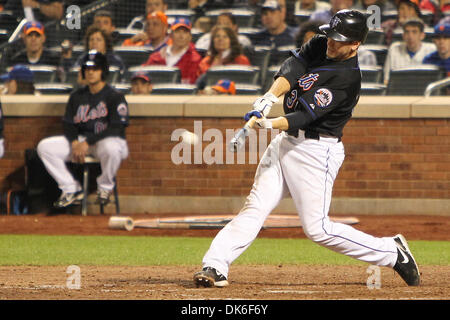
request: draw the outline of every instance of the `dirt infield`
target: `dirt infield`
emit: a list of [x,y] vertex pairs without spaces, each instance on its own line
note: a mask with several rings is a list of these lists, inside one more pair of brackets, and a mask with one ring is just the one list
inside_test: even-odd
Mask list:
[[[191,280],[194,272],[198,271],[199,267],[154,266],[144,267],[82,266],[82,284],[79,290],[66,288],[66,267],[4,266],[0,267],[0,299],[69,299],[106,300],[113,299],[188,300],[232,299],[257,300],[280,300],[367,299],[450,299],[450,266],[421,266],[422,282],[421,287],[407,287],[401,279],[390,269],[381,267],[381,289],[369,289],[366,284],[368,276],[367,266],[246,266],[234,265],[230,271],[230,286],[222,289],[212,289],[196,288]],[[0,216],[0,234],[45,234],[157,236],[170,235],[209,237],[216,235],[217,230],[171,230],[137,229],[131,231],[107,229],[109,216],[94,216],[60,215],[56,216],[36,215],[27,216]],[[402,233],[410,240],[450,240],[450,218],[440,216],[357,216],[361,222],[354,227],[377,236],[385,236]],[[302,228],[263,229],[258,237],[272,238],[305,238]],[[134,219],[148,216],[131,215]]]

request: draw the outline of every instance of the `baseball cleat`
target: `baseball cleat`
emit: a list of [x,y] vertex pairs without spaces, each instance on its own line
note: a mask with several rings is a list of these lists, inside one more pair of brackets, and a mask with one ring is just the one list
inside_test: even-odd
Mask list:
[[96,204],[106,205],[108,204],[110,200],[110,196],[111,192],[103,189],[99,189],[97,192],[97,195]]
[[398,254],[397,261],[394,267],[394,269],[402,278],[409,286],[419,286],[420,282],[420,275],[418,267],[411,252],[409,248],[406,240],[403,235],[399,234],[394,237],[394,241],[396,242]]
[[204,267],[201,271],[194,274],[194,282],[197,287],[213,287],[211,286],[220,287],[224,287],[229,285],[229,284],[226,277],[219,272],[214,268],[210,267]]
[[71,193],[67,193],[63,192],[60,196],[58,200],[54,202],[54,207],[59,208],[64,208],[74,203],[78,203],[83,200],[84,196],[84,194],[81,190],[77,192]]

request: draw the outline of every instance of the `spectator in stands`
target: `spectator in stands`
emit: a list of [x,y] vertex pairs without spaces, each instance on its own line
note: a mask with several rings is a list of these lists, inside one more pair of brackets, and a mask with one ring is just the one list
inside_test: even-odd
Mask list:
[[426,56],[423,61],[424,64],[432,64],[436,65],[440,67],[446,71],[447,77],[450,77],[450,24],[437,24],[434,29],[433,41],[436,46],[437,51],[431,53]]
[[21,64],[36,65],[50,65],[54,66],[58,65],[59,61],[58,55],[44,47],[46,41],[46,37],[44,27],[40,22],[28,22],[23,26],[22,38],[25,45],[25,49],[19,52],[10,59],[9,65]]
[[232,29],[221,26],[216,26],[212,32],[212,40],[208,55],[201,60],[198,70],[198,75],[204,74],[212,66],[235,64],[250,65],[250,61],[242,52],[242,48],[238,41],[236,34]]
[[158,51],[151,54],[148,60],[142,65],[164,65],[173,67],[174,66],[179,68],[181,73],[181,82],[194,84],[198,76],[198,67],[202,57],[196,50],[192,40],[191,30],[192,26],[189,20],[184,18],[180,18],[175,20],[171,27],[171,31],[170,35],[171,39],[171,43],[167,46]]
[[161,12],[165,12],[166,11],[168,6],[165,0],[146,0],[145,11],[145,15],[140,16],[133,18],[133,19],[130,23],[127,28],[132,29],[138,29],[143,30],[145,25],[145,18],[149,13],[161,11]]
[[189,0],[188,3],[188,8],[194,11],[194,15],[193,20],[195,25],[198,19],[205,16],[207,11],[215,10],[220,9],[228,9],[232,7],[233,5],[234,0]]
[[446,0],[421,0],[420,3],[419,8],[422,10],[427,10],[432,12],[433,14],[433,24],[437,24],[443,17],[446,13],[450,12],[450,1]]
[[[105,55],[107,59],[109,67],[117,67],[120,72],[120,78],[125,74],[126,68],[124,63],[120,56],[114,53],[110,36],[106,32],[99,28],[94,25],[92,25],[87,29],[84,41],[84,47],[85,54],[91,50],[96,50]],[[84,54],[82,54],[76,61],[73,65],[73,67],[80,67]],[[64,70],[67,71],[70,69],[70,61],[64,60]],[[80,84],[85,84],[82,80],[81,74],[81,70],[80,70],[78,78]]]
[[296,29],[288,26],[285,21],[285,12],[277,1],[269,0],[262,5],[261,17],[261,21],[265,29],[251,37],[254,45],[264,46],[268,46],[272,48],[271,59],[270,57],[269,65],[278,64],[278,58],[275,53],[277,48],[285,46],[295,46],[295,39]]
[[213,95],[235,95],[236,93],[236,89],[235,82],[227,79],[222,79],[212,86],[207,86],[204,91],[203,91],[198,94]]
[[301,10],[304,11],[309,11],[313,12],[314,11],[324,10],[328,10],[332,7],[331,6],[327,1],[307,0],[296,0],[294,8],[295,12],[297,12]]
[[102,30],[107,34],[109,35],[113,45],[117,43],[118,39],[118,33],[115,26],[112,12],[107,10],[100,10],[95,13],[93,20],[93,25]]
[[154,51],[158,51],[167,45],[169,38],[167,31],[168,31],[168,22],[167,17],[162,11],[156,11],[148,14],[146,19],[145,34],[141,34],[125,40],[122,45],[125,46],[144,46],[148,47]]
[[394,4],[388,0],[358,0],[353,7],[353,9],[364,11],[366,11],[367,10],[369,6],[374,5],[378,6],[380,8],[381,12],[396,10],[396,8]]
[[397,68],[418,66],[416,65],[422,65],[423,58],[436,50],[435,44],[423,42],[425,37],[423,20],[417,19],[411,19],[403,23],[403,41],[393,43],[389,48],[384,67],[384,80],[385,84],[388,84],[390,71]]
[[[49,22],[62,20],[64,13],[64,0],[9,0],[5,3],[4,10],[11,10],[14,16],[19,20],[25,18],[29,21],[38,21],[45,25]],[[56,45],[60,42],[59,37],[59,25],[55,24],[46,26],[47,42],[48,47]]]
[[[237,35],[238,40],[245,52],[251,52],[253,47],[251,40],[247,36],[238,34],[238,25],[235,18],[231,12],[223,12],[217,17],[216,26],[223,26],[231,28]],[[198,51],[205,52],[209,49],[211,41],[211,31],[202,35],[195,43],[195,47]]]
[[295,39],[296,47],[299,48],[305,43],[309,41],[313,36],[320,33],[319,27],[323,24],[322,23],[317,21],[312,20],[308,20],[300,24],[298,33],[296,35]]
[[329,22],[336,12],[337,12],[344,9],[348,9],[352,8],[354,4],[354,0],[330,0],[330,7],[329,9],[321,10],[320,9],[315,11],[311,14],[310,19],[311,20],[319,21],[323,23],[329,23]]
[[131,80],[131,93],[135,95],[144,95],[151,94],[152,90],[152,83],[150,78],[149,75],[143,72],[136,72],[132,75]]
[[397,7],[398,15],[396,19],[390,19],[382,23],[381,26],[385,35],[385,42],[387,46],[391,45],[392,41],[392,36],[395,29],[401,28],[405,21],[416,18],[421,18],[421,12],[418,6],[418,0],[397,0]]
[[5,89],[6,89],[4,94],[10,95],[21,94],[35,94],[34,79],[32,71],[29,70],[27,66],[18,64],[14,66],[8,73],[1,76],[0,80],[5,82]]

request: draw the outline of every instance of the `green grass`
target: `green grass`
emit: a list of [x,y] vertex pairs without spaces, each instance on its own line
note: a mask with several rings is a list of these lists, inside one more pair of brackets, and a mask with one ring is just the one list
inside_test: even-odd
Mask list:
[[[212,238],[172,237],[98,236],[55,236],[33,235],[0,235],[0,265],[131,265],[135,266],[144,265],[199,265],[211,242]],[[311,264],[334,265],[354,265],[363,263],[319,246],[307,239],[270,239],[258,238],[242,256],[234,264]],[[409,245],[419,263],[423,265],[450,265],[450,241],[410,241]]]

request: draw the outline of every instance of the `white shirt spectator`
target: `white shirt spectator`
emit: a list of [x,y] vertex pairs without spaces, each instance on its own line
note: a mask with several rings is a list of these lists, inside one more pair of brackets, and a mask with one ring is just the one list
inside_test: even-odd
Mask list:
[[430,53],[436,51],[436,46],[432,43],[422,42],[420,49],[412,56],[408,52],[405,42],[394,42],[389,48],[384,67],[384,82],[387,83],[389,79],[389,72],[394,69],[406,67],[411,67],[421,65],[423,65],[422,60],[423,62],[424,57]]

